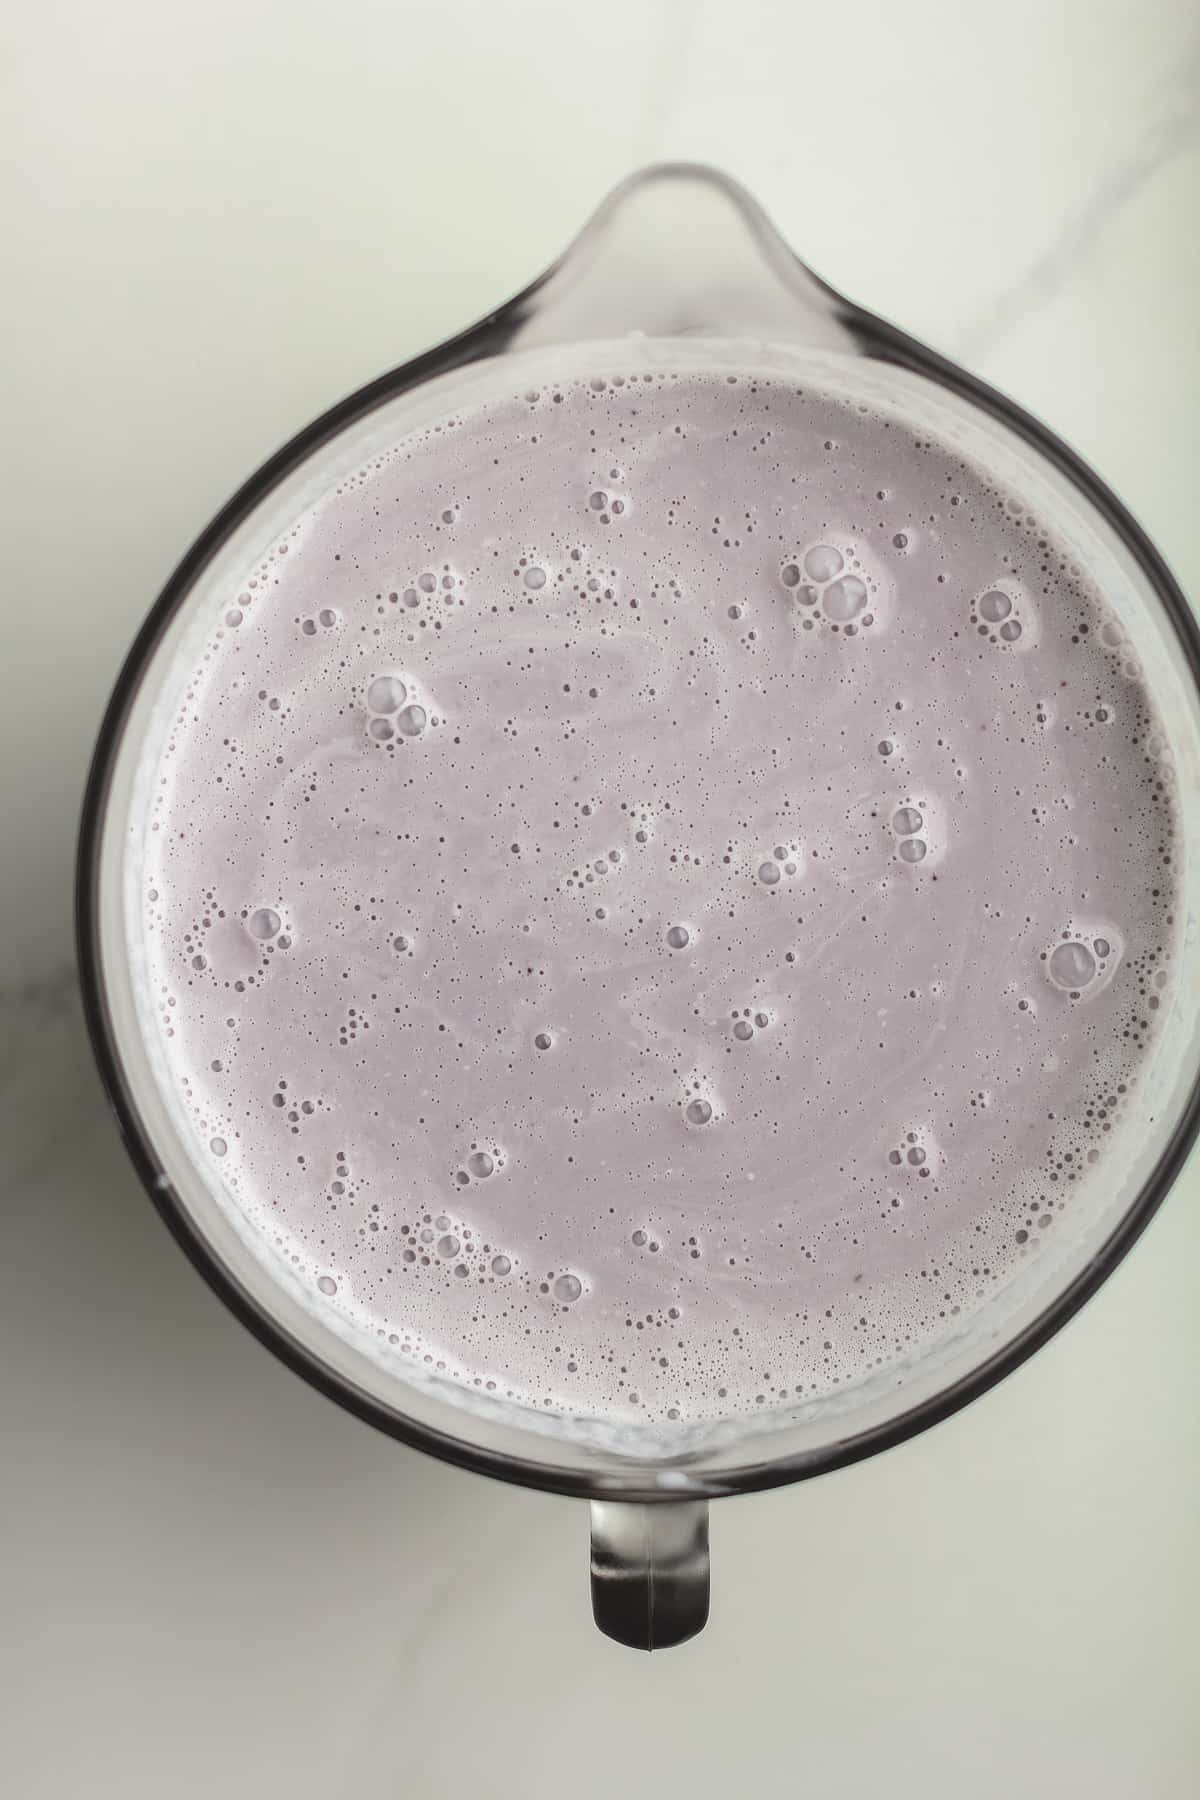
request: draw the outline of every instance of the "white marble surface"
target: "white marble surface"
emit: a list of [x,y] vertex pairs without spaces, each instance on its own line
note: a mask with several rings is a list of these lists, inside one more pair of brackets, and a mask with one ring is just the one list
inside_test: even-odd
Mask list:
[[842,288],[968,362],[1057,426],[1124,493],[1193,594],[1200,592],[1196,417],[1200,383],[1200,32],[1189,0],[912,0],[907,4],[550,3],[194,0],[11,0],[0,72],[4,149],[5,624],[0,674],[0,1110],[4,1143],[0,1334],[0,1762],[20,1800],[158,1796],[423,1796],[773,1795],[1178,1800],[1195,1793],[1200,1740],[1193,1694],[1200,1650],[1197,1165],[1104,1293],[1034,1361],[963,1415],[867,1466],[716,1509],[714,1621],[692,1646],[649,1660],[602,1641],[587,1620],[584,1509],[456,1473],[386,1442],[309,1391],[257,1347],[192,1274],[141,1197],[108,1121],[81,1034],[68,931],[72,832],[90,742],[123,650],[174,558],[243,474],[327,401],[478,314],[548,261],[605,189],[633,166],[664,155],[710,158],[746,180],[800,251]]

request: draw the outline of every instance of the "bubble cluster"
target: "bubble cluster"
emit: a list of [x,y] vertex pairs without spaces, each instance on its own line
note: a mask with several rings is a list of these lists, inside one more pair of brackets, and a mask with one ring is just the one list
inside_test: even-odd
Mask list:
[[[1077,935],[1064,929],[1059,941],[1044,954],[1047,976],[1052,986],[1075,1000],[1090,998],[1112,978],[1118,959],[1117,947],[1114,941],[1102,933],[1091,935]],[[1150,996],[1150,1010],[1156,1010],[1154,996]]]
[[818,617],[846,636],[854,636],[861,627],[870,627],[876,623],[875,612],[870,610],[871,592],[867,582],[857,570],[861,565],[858,557],[854,556],[855,569],[847,568],[847,555],[832,544],[818,543],[806,550],[799,561],[786,561],[781,568],[780,579],[797,607],[802,627],[810,630]]
[[410,684],[396,674],[383,674],[373,677],[366,688],[365,700],[368,711],[367,732],[373,742],[390,745],[397,737],[414,738],[424,733],[430,717],[425,707],[416,701],[409,699]]
[[914,1174],[924,1180],[930,1179],[932,1171],[933,1156],[929,1147],[929,1132],[909,1130],[888,1152],[887,1159],[890,1168],[908,1175]]
[[1015,1270],[1091,1218],[1111,1148],[1136,1124],[1144,1069],[1176,996],[1180,856],[1173,747],[1144,687],[1135,646],[1069,543],[971,449],[883,404],[884,366],[790,375],[645,366],[649,347],[621,345],[573,375],[566,352],[540,355],[516,393],[502,392],[503,363],[467,372],[443,419],[379,445],[280,535],[232,583],[212,575],[211,631],[162,712],[137,875],[148,1019],[203,1170],[268,1260],[388,1367],[562,1417],[671,1426],[811,1405],[870,1377],[902,1383],[917,1354],[1004,1297]]
[[[300,631],[305,637],[316,637],[320,630],[332,630],[338,623],[338,615],[334,609],[326,607],[319,609],[315,617],[305,617],[299,621]],[[233,609],[226,617],[226,623],[232,625],[241,624],[243,615],[239,609]]]
[[1029,629],[1031,608],[1027,597],[1015,588],[992,586],[978,596],[973,603],[970,618],[978,633],[996,647],[1014,647],[1025,637]]
[[924,838],[917,835],[924,828],[924,819],[920,810],[913,806],[907,805],[899,808],[894,814],[892,820],[892,830],[897,839],[896,852],[900,860],[910,865],[914,865],[923,861],[927,854],[928,847]]

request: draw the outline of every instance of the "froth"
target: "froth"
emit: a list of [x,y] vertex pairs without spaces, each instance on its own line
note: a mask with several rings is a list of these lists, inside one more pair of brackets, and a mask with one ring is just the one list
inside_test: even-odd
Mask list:
[[1125,1114],[1172,975],[1174,818],[1169,757],[1121,633],[1055,534],[954,450],[831,394],[745,377],[614,371],[518,393],[395,444],[314,506],[222,600],[162,759],[148,849],[144,930],[170,1073],[196,1124],[197,1153],[321,1304],[406,1356],[489,1393],[605,1417],[712,1419],[828,1392],[938,1336],[1062,1230]]

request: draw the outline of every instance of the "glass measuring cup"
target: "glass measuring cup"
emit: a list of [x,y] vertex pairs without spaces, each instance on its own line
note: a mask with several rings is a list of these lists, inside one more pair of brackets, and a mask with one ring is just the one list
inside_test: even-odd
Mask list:
[[[1200,807],[1200,647],[1189,610],[1158,555],[1113,494],[1045,428],[955,366],[836,293],[799,262],[740,188],[714,171],[676,165],[647,171],[618,188],[555,267],[477,326],[374,382],[306,428],[252,478],[197,541],[155,605],[127,660],[102,729],[86,798],[80,853],[79,940],[88,1018],[102,1071],[134,1162],[175,1235],[230,1307],[282,1358],[333,1398],[399,1439],[481,1472],[590,1499],[595,1617],[609,1635],[647,1648],[679,1641],[702,1626],[708,1607],[707,1501],[832,1470],[914,1434],[981,1392],[1044,1341],[1098,1285],[1137,1236],[1180,1166],[1196,1129],[1197,1103],[1196,809]],[[476,1396],[379,1356],[310,1305],[239,1219],[200,1163],[157,1059],[132,921],[147,779],[177,679],[215,598],[273,534],[376,447],[498,384],[506,390],[570,350],[573,368],[617,342],[627,364],[714,368],[726,363],[838,380],[965,446],[1070,540],[1103,588],[1165,723],[1180,801],[1184,923],[1180,977],[1138,1100],[1143,1122],[1123,1160],[1112,1159],[1069,1234],[941,1340],[822,1399],[715,1425],[616,1429]]]

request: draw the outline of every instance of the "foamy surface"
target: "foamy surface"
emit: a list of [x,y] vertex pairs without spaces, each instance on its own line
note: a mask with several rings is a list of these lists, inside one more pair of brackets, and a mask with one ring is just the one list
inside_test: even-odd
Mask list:
[[745,374],[624,376],[616,350],[609,372],[511,395],[398,442],[302,516],[223,599],[162,757],[146,849],[144,935],[167,1063],[213,1177],[322,1305],[407,1356],[493,1394],[608,1417],[708,1420],[824,1393],[943,1335],[1070,1221],[1120,1128],[1172,979],[1174,811],[1155,718],[1104,601],[1051,529],[949,446],[833,394]]

